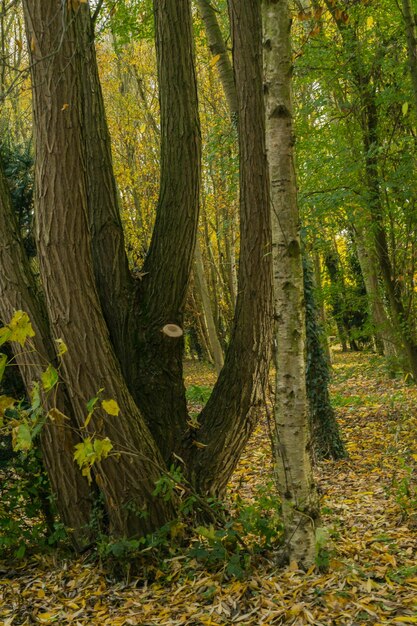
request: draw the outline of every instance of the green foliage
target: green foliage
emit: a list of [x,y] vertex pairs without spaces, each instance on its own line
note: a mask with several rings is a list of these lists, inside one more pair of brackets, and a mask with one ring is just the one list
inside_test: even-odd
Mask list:
[[2,139],[0,145],[0,158],[11,195],[13,207],[16,217],[18,226],[22,237],[25,250],[29,257],[34,257],[36,254],[36,249],[33,234],[33,163],[32,146],[30,142],[26,144],[13,144],[10,138],[12,135],[9,128],[2,127]]
[[198,404],[205,404],[209,398],[212,392],[212,388],[208,386],[201,386],[193,384],[188,387],[186,391],[186,398],[188,402]]
[[103,22],[103,26],[105,30],[111,30],[116,42],[117,47],[122,47],[134,40],[146,39],[147,40],[153,40],[154,34],[154,22],[152,1],[148,0],[119,0],[116,5],[112,2],[106,9],[107,14]]
[[[51,499],[49,482],[43,466],[41,453],[36,440],[32,441],[30,427],[22,422],[13,433],[15,441],[12,449],[12,438],[2,435],[0,442],[0,559],[10,554],[17,558],[22,558],[26,553],[28,549],[34,548],[42,550],[54,545],[65,537],[65,532],[61,524],[55,521],[55,509]],[[16,422],[19,418],[19,411],[24,410],[20,408],[6,410],[6,420]]]
[[[403,474],[401,478],[397,478],[393,480],[392,489],[394,492],[396,502],[401,511],[403,517],[407,520],[410,516],[417,517],[417,482],[415,478],[415,467],[412,467],[404,458],[400,457],[399,460],[399,466]],[[417,460],[417,455],[412,456]]]
[[175,494],[175,490],[182,484],[184,483],[184,477],[180,467],[173,464],[170,467],[169,472],[161,476],[161,478],[156,482],[154,491],[153,492],[153,496],[160,497],[165,501],[173,500]]

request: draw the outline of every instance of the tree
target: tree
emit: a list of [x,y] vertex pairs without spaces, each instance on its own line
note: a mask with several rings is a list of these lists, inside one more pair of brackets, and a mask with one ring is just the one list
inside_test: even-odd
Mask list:
[[302,259],[293,157],[293,140],[291,88],[291,60],[290,19],[288,3],[284,1],[265,0],[263,4],[267,149],[271,184],[272,228],[275,313],[276,319],[276,352],[275,357],[276,375],[275,384],[276,392],[274,412],[276,471],[284,521],[287,558],[308,567],[314,562],[316,551],[316,529],[319,517],[318,498],[313,478],[310,454],[310,427],[308,415],[305,368],[305,315]]
[[[110,438],[116,452],[92,468],[95,488],[102,492],[111,534],[132,536],[150,531],[173,517],[175,504],[152,496],[155,483],[175,459],[184,460],[184,474],[199,493],[221,495],[259,415],[263,387],[268,374],[272,316],[269,201],[263,133],[257,131],[263,125],[261,43],[260,31],[255,33],[247,21],[244,39],[237,33],[235,43],[236,79],[240,110],[245,113],[239,130],[241,157],[241,244],[239,268],[239,292],[231,341],[220,376],[208,403],[199,419],[201,426],[197,432],[189,426],[182,373],[182,340],[160,332],[167,323],[182,324],[182,313],[193,258],[198,216],[200,143],[194,67],[190,3],[186,0],[155,0],[155,16],[161,113],[161,187],[151,244],[139,280],[131,276],[125,254],[109,140],[95,58],[92,23],[87,3],[75,1],[69,4],[50,0],[35,5],[27,0],[23,4],[30,51],[36,148],[36,235],[42,286],[50,325],[36,328],[40,346],[53,345],[53,339],[62,339],[69,348],[62,362],[62,373],[75,426],[90,437]],[[85,427],[86,404],[99,392],[118,403],[118,416],[110,416],[99,407]],[[58,499],[61,488],[57,467],[48,467]],[[31,314],[34,304],[32,294],[24,308]],[[2,304],[8,293],[2,289]],[[72,462],[70,449],[66,458]]]

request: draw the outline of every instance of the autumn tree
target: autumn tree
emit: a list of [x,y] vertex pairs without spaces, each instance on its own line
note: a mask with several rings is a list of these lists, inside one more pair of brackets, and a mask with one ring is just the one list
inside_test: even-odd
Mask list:
[[[235,24],[234,51],[237,92],[239,97],[241,170],[239,287],[231,341],[219,379],[195,429],[189,425],[182,374],[183,340],[161,332],[168,323],[182,327],[184,302],[193,258],[198,216],[200,165],[200,136],[197,103],[190,4],[188,0],[154,0],[161,117],[161,180],[155,227],[140,278],[132,277],[127,263],[107,127],[95,55],[93,24],[88,3],[47,0],[41,3],[23,2],[31,64],[36,155],[36,237],[42,287],[40,299],[46,302],[41,324],[36,324],[36,296],[25,274],[16,275],[15,292],[28,294],[20,304],[34,319],[39,352],[52,362],[56,357],[56,339],[63,340],[69,349],[62,359],[61,370],[67,405],[61,411],[70,417],[71,433],[80,431],[91,438],[109,438],[116,452],[93,467],[94,488],[102,493],[112,534],[132,536],[152,530],[175,515],[175,504],[152,496],[155,484],[172,461],[182,459],[184,475],[199,493],[221,495],[260,412],[263,386],[268,373],[272,315],[269,202],[263,132],[262,75],[260,23],[254,30],[249,15],[243,27]],[[71,444],[55,455],[45,442],[43,452],[52,456],[48,469],[56,496],[77,503],[78,518],[70,522],[76,533],[81,531],[90,512],[81,495],[85,486],[74,479],[72,497],[62,473],[62,460],[73,464]],[[102,398],[116,401],[111,414],[99,407],[86,425],[86,405],[102,389]],[[17,305],[2,282],[1,315],[4,320]],[[12,230],[11,222],[2,220],[9,235],[1,240],[1,260],[5,262]],[[27,385],[40,374],[36,369],[25,378]],[[6,201],[1,201],[1,210],[5,215]]]

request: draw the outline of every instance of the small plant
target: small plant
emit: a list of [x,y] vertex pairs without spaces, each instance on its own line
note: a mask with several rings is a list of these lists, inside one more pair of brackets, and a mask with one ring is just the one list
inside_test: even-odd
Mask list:
[[[406,518],[417,512],[417,485],[415,481],[415,468],[410,466],[404,459],[400,458],[399,462],[401,469],[406,473],[399,479],[393,479],[393,487],[395,490],[395,498],[396,502],[399,507],[404,518]],[[417,455],[413,455],[413,459],[417,460]]]
[[208,386],[190,385],[186,391],[186,398],[188,402],[196,404],[206,404],[212,392],[212,388]]

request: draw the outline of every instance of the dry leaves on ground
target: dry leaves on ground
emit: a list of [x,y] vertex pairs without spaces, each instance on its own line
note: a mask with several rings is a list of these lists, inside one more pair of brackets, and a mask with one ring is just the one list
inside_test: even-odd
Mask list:
[[[0,619],[3,626],[41,624],[75,625],[216,626],[231,624],[246,626],[290,624],[294,626],[412,624],[417,623],[417,482],[416,478],[417,446],[415,436],[417,421],[417,389],[405,385],[403,381],[386,379],[377,358],[359,354],[338,355],[335,365],[335,378],[332,387],[338,415],[350,455],[347,461],[322,463],[316,470],[322,495],[323,522],[330,536],[328,572],[321,573],[315,569],[303,574],[294,564],[280,571],[271,560],[258,563],[244,580],[227,579],[223,572],[209,572],[196,563],[192,577],[181,556],[173,560],[171,583],[165,577],[148,584],[134,579],[116,582],[107,575],[105,569],[87,557],[71,560],[50,556],[33,557],[24,563],[0,563]],[[261,486],[271,481],[269,444],[266,424],[260,424],[237,469],[230,486],[230,501],[238,494],[249,501]],[[190,383],[209,384],[211,375],[195,364],[188,367]]]

